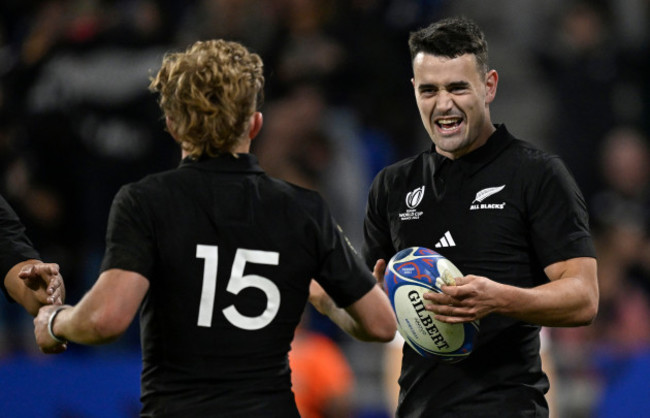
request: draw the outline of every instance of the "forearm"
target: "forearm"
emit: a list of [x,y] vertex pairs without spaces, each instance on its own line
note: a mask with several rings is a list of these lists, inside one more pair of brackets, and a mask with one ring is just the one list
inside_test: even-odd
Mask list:
[[568,277],[555,281],[530,289],[527,289],[504,285],[499,296],[500,302],[495,312],[527,322],[545,326],[559,327],[588,325],[594,319],[597,309],[597,295],[586,286],[583,279],[578,277]]
[[132,321],[149,287],[148,280],[143,276],[137,273],[118,269],[112,269],[102,273],[97,281],[76,306],[65,306],[54,316],[56,306],[49,306],[41,309],[35,321],[35,331],[37,342],[43,351],[50,349],[53,341],[50,332],[58,339],[83,344],[92,345],[108,343],[114,341],[122,335]]
[[119,338],[121,332],[110,331],[104,324],[105,320],[101,318],[103,313],[83,301],[88,299],[83,299],[77,306],[67,306],[57,314],[52,324],[52,331],[54,335],[61,339],[72,342],[88,345],[96,345],[109,343]]
[[340,328],[345,332],[353,337],[362,341],[372,341],[374,340],[363,328],[345,309],[338,307],[328,295],[324,294],[319,297],[318,301],[312,300],[312,303],[317,310],[322,314],[328,317]]
[[339,308],[314,280],[310,289],[310,301],[318,311],[327,316],[344,331],[355,338],[364,341],[388,342],[392,340],[396,332],[396,319],[387,297],[378,285],[373,286],[366,294],[346,308]]
[[35,264],[40,262],[37,260],[28,260],[17,264],[8,272],[4,279],[5,286],[10,297],[25,308],[32,316],[36,316],[40,307],[44,304],[40,302],[36,292],[42,292],[41,299],[45,300],[47,296],[45,293],[45,289],[41,288],[33,290],[26,286],[24,282],[20,279],[18,275],[22,268],[30,264]]
[[133,273],[126,273],[116,270],[111,270],[102,274],[91,290],[87,292],[77,305],[62,310],[56,317],[52,328],[55,335],[66,340],[82,344],[93,345],[109,343],[119,338],[129,326],[148,287],[148,281]]
[[551,282],[532,288],[524,288],[503,284],[482,276],[470,275],[457,278],[455,286],[441,286],[442,293],[428,292],[423,296],[429,303],[425,304],[427,310],[434,312],[438,320],[450,323],[456,323],[473,321],[493,313],[499,314],[527,322],[545,326],[582,326],[592,322],[598,310],[598,289],[596,260],[592,258],[574,258],[549,265],[544,270]]

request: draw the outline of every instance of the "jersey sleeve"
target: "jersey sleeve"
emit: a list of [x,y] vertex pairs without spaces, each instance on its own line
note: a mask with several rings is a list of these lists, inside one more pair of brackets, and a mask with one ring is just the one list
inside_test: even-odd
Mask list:
[[533,187],[528,190],[528,204],[530,213],[531,231],[533,245],[544,267],[557,262],[578,257],[596,257],[594,244],[590,233],[588,213],[585,200],[575,181],[562,161],[555,156],[545,161],[544,168],[540,170],[537,182],[537,187]]
[[371,290],[377,281],[364,264],[360,256],[333,217],[323,200],[321,210],[321,264],[319,276],[317,280],[339,307],[347,307],[358,300]]
[[14,211],[5,199],[0,196],[0,288],[9,301],[13,301],[9,296],[4,285],[4,279],[9,270],[19,263],[26,260],[40,258],[38,252],[34,249],[32,244],[25,232],[25,228]]
[[363,231],[364,237],[364,241],[362,251],[363,258],[367,266],[372,269],[378,259],[384,259],[387,261],[394,255],[395,251],[392,241],[390,231],[390,226],[387,213],[387,204],[386,200],[388,195],[385,191],[386,171],[384,170],[378,174],[373,181],[369,192]]
[[147,214],[146,208],[143,203],[145,197],[139,196],[133,185],[127,185],[120,189],[113,201],[109,215],[106,238],[106,249],[100,271],[116,268],[136,272],[150,279],[153,271],[155,252],[155,242],[151,218]]

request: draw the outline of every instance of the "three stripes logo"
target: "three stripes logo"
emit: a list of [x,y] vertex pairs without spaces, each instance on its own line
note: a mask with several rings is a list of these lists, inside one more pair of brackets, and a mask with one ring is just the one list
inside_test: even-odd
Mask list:
[[446,231],[442,238],[435,244],[435,248],[451,247],[455,247],[457,245],[456,244],[450,232],[451,231]]

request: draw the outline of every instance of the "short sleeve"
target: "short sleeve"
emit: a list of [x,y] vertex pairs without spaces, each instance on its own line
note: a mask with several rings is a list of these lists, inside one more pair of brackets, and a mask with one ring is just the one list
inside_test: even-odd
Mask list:
[[145,198],[139,195],[133,185],[127,185],[120,189],[113,201],[108,221],[106,240],[106,250],[100,271],[116,268],[136,272],[150,279],[154,267],[155,251],[155,243],[151,217],[150,217],[144,204]]
[[320,222],[321,236],[321,263],[319,275],[316,279],[339,307],[346,307],[363,297],[377,283],[375,278],[364,264],[360,256],[340,227],[332,216],[324,202],[323,202]]
[[546,160],[537,182],[538,186],[530,189],[527,198],[530,215],[532,241],[540,260],[544,266],[560,261],[578,257],[595,257],[595,248],[590,234],[588,213],[585,200],[575,181],[565,166],[559,158],[553,157]]
[[368,267],[372,269],[377,259],[383,259],[388,260],[395,252],[392,242],[389,223],[386,211],[387,203],[384,201],[386,194],[381,191],[384,189],[385,169],[374,179],[369,192],[363,231],[364,237],[364,241],[362,249],[363,259]]
[[10,301],[12,300],[7,293],[4,284],[4,279],[9,270],[19,263],[26,260],[33,259],[40,259],[38,252],[34,249],[32,244],[25,232],[25,228],[14,211],[5,199],[0,196],[0,288]]

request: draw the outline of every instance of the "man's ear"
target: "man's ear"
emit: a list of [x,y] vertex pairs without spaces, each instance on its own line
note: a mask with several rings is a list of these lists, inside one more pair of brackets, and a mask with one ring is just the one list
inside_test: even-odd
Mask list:
[[491,103],[494,99],[496,95],[498,82],[498,73],[494,70],[490,70],[486,76],[486,104]]
[[251,140],[256,137],[259,133],[262,127],[263,123],[263,116],[261,112],[255,112],[250,119],[248,136]]
[[178,142],[176,135],[174,124],[172,120],[169,116],[166,116],[165,119],[167,130],[174,139]]

